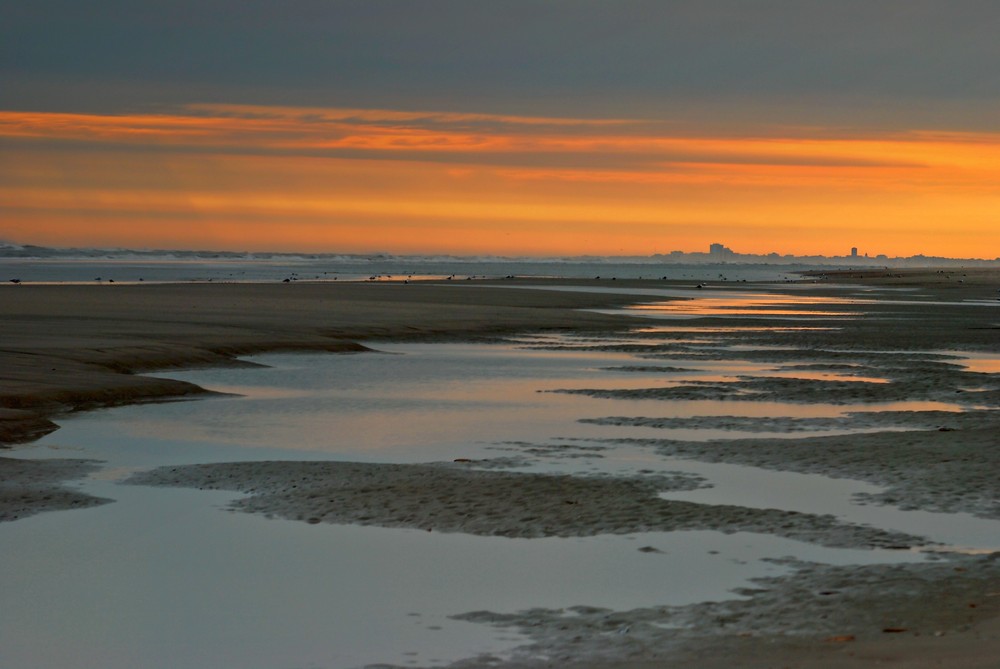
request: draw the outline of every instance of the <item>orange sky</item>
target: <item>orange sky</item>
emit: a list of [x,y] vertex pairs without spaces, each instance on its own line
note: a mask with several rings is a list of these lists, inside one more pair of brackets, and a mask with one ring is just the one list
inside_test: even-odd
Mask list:
[[710,242],[722,242],[739,252],[845,255],[853,245],[871,254],[996,258],[1000,251],[1000,134],[905,132],[853,136],[821,128],[789,128],[754,137],[678,133],[667,124],[615,118],[601,120],[385,110],[214,105],[192,105],[151,114],[126,115],[0,111],[0,239],[43,245],[415,253],[434,252],[544,255],[635,254],[706,250]]

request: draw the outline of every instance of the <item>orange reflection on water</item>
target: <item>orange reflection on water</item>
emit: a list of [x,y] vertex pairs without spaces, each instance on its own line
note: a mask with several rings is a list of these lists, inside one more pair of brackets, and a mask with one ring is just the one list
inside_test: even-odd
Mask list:
[[855,376],[831,372],[810,372],[799,370],[780,370],[780,369],[772,372],[762,373],[755,376],[767,377],[801,379],[806,380],[848,382],[884,384],[891,382],[888,379],[880,377],[862,376]]
[[645,334],[688,332],[710,333],[751,332],[788,332],[811,331],[833,331],[841,329],[836,327],[808,326],[752,326],[712,327],[659,326],[639,328],[632,331]]
[[957,354],[962,356],[961,360],[957,361],[958,364],[962,365],[965,371],[989,374],[1000,373],[1000,355],[988,353],[975,353],[964,352]]
[[638,305],[631,308],[643,312],[654,312],[658,314],[680,314],[694,316],[729,315],[791,316],[847,317],[855,315],[851,312],[841,311],[818,310],[812,307],[828,305],[850,305],[864,303],[858,300],[819,296],[787,295],[759,293],[761,294],[748,294],[698,297],[698,299],[661,302]]

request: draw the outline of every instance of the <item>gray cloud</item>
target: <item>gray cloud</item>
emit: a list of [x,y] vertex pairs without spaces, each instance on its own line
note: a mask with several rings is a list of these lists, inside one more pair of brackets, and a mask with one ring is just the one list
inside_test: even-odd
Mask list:
[[704,119],[714,117],[722,124],[741,118],[795,123],[894,124],[929,127],[994,128],[1000,87],[1000,4],[992,0],[674,0],[575,0],[472,2],[465,0],[388,1],[380,0],[265,2],[261,0],[171,1],[37,0],[0,7],[0,73],[8,84],[0,102],[5,108],[98,108],[105,105],[223,101],[552,113]]

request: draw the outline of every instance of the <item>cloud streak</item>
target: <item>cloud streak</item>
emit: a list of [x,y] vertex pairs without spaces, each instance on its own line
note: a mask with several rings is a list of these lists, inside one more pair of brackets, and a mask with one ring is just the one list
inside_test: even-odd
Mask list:
[[909,132],[881,136],[846,137],[813,129],[814,137],[802,137],[800,128],[784,136],[674,136],[661,124],[628,119],[597,119],[530,117],[448,112],[420,112],[373,109],[337,109],[197,104],[168,113],[130,115],[0,111],[0,139],[141,146],[150,150],[169,148],[211,152],[321,154],[343,157],[348,153],[392,156],[405,160],[454,162],[456,154],[473,154],[475,162],[504,164],[514,154],[529,166],[534,155],[549,165],[560,155],[569,168],[577,156],[602,157],[605,165],[657,170],[672,165],[791,165],[803,167],[886,168],[926,167],[939,163],[983,163],[983,157],[1000,145],[1000,134]]
[[[895,245],[902,254],[924,252],[929,239],[953,255],[972,256],[997,238],[994,213],[1000,210],[1000,135],[985,133],[900,132],[849,136],[840,130],[803,132],[801,128],[766,136],[678,135],[666,124],[630,119],[563,118],[371,109],[199,104],[147,114],[100,114],[0,111],[0,138],[8,158],[0,166],[0,210],[12,231],[71,235],[102,228],[151,240],[182,230],[196,239],[212,230],[233,234],[242,220],[264,248],[277,248],[290,239],[333,250],[371,250],[538,253],[653,252],[667,234],[681,246],[700,248],[711,230],[742,251],[773,251],[771,231],[780,231],[787,252],[831,252],[825,245],[847,232]],[[899,241],[919,232],[908,248]]]

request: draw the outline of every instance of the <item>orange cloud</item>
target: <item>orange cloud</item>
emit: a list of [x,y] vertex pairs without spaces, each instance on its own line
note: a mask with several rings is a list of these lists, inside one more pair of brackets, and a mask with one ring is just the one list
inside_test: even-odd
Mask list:
[[842,135],[739,137],[670,135],[663,124],[627,119],[563,119],[441,112],[214,105],[192,105],[171,113],[119,115],[0,111],[0,139],[6,150],[0,169],[0,208],[5,232],[27,241],[61,239],[77,245],[106,236],[148,245],[285,247],[294,240],[299,249],[541,253],[650,253],[678,248],[701,249],[710,241],[722,241],[744,252],[840,253],[853,244],[888,254],[999,255],[1000,234],[995,223],[1000,213],[1000,135],[914,132],[852,138]]

